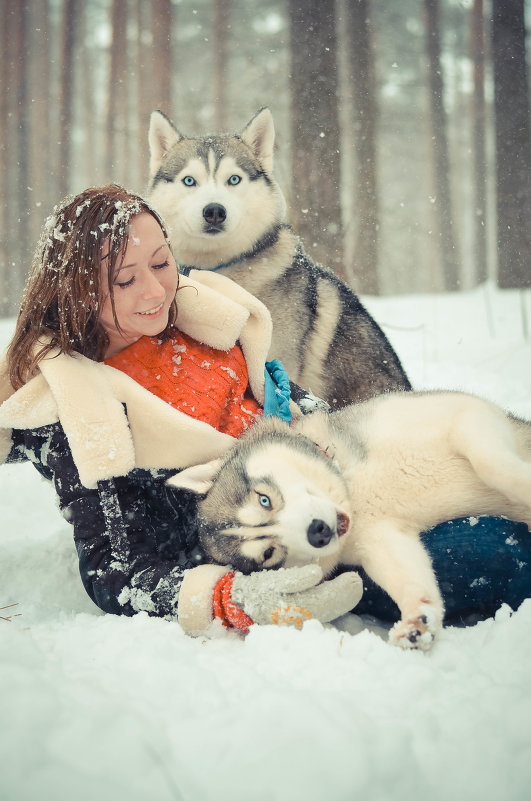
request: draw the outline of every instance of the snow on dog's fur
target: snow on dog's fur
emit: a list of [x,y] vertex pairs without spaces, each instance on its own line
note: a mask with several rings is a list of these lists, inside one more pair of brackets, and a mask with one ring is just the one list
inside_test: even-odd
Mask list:
[[274,319],[270,358],[280,358],[294,382],[324,399],[335,409],[389,390],[410,389],[410,384],[395,353],[383,332],[364,307],[355,293],[330,270],[313,262],[304,251],[292,228],[286,223],[286,205],[281,191],[273,176],[273,150],[275,134],[271,112],[266,108],[259,111],[240,134],[218,134],[200,137],[184,137],[160,111],[153,112],[149,131],[150,171],[149,197],[169,226],[171,243],[177,262],[186,267],[211,272],[210,279],[214,287],[218,271],[238,283],[264,303]]
[[340,564],[362,567],[393,599],[400,608],[401,620],[391,629],[390,641],[407,648],[429,648],[443,621],[443,604],[429,557],[419,534],[446,520],[473,515],[499,515],[531,525],[531,424],[508,415],[495,405],[474,396],[457,392],[391,393],[329,414],[318,412],[302,417],[292,428],[273,417],[261,420],[240,440],[226,458],[180,472],[170,482],[205,495],[199,505],[202,544],[212,560],[246,573],[317,562],[328,575]]

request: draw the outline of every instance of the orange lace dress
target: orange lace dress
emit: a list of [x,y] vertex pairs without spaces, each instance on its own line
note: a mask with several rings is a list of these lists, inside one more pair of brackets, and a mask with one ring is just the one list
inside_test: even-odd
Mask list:
[[124,372],[148,390],[177,409],[190,416],[207,423],[221,432],[238,438],[263,411],[257,401],[247,393],[248,385],[247,365],[239,345],[226,352],[202,344],[177,330],[172,338],[162,343],[157,337],[143,337],[114,356],[106,359],[105,363]]

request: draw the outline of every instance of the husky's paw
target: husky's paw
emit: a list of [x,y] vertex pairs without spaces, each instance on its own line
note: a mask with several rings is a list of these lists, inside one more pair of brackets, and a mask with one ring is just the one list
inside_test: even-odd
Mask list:
[[389,634],[389,641],[393,644],[405,649],[414,649],[426,651],[430,649],[436,635],[440,629],[440,617],[432,606],[424,605],[419,608],[419,613],[417,617],[404,619],[400,620],[394,625]]

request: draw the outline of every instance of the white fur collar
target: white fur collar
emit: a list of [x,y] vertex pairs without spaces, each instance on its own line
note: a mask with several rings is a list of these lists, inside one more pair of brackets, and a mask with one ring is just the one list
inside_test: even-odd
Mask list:
[[[92,488],[98,480],[128,473],[133,467],[154,468],[180,468],[207,461],[224,453],[233,442],[232,438],[174,409],[118,370],[78,355],[70,357],[64,354],[41,361],[39,374],[11,396],[6,389],[7,376],[0,377],[0,398],[8,396],[0,408],[0,461],[6,460],[11,445],[10,428],[29,429],[61,421],[83,484]],[[239,340],[247,362],[251,388],[257,400],[264,402],[264,364],[270,342],[271,320],[266,308],[255,298],[225,277],[199,273],[197,280],[181,277],[181,286],[187,287],[178,293],[178,328],[201,342],[226,351]],[[127,405],[127,417],[123,405]]]

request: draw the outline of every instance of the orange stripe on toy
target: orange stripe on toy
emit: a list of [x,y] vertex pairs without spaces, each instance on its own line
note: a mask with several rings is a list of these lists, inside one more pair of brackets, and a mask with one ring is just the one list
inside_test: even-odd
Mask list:
[[306,608],[288,605],[287,606],[281,607],[274,611],[271,616],[271,622],[275,625],[294,625],[298,628],[301,629],[304,622],[312,618],[311,614]]
[[221,619],[222,623],[225,627],[232,627],[244,632],[248,632],[249,628],[254,624],[253,620],[231,600],[232,587],[234,576],[234,572],[229,572],[218,581],[214,590],[213,601],[213,605],[214,617]]

